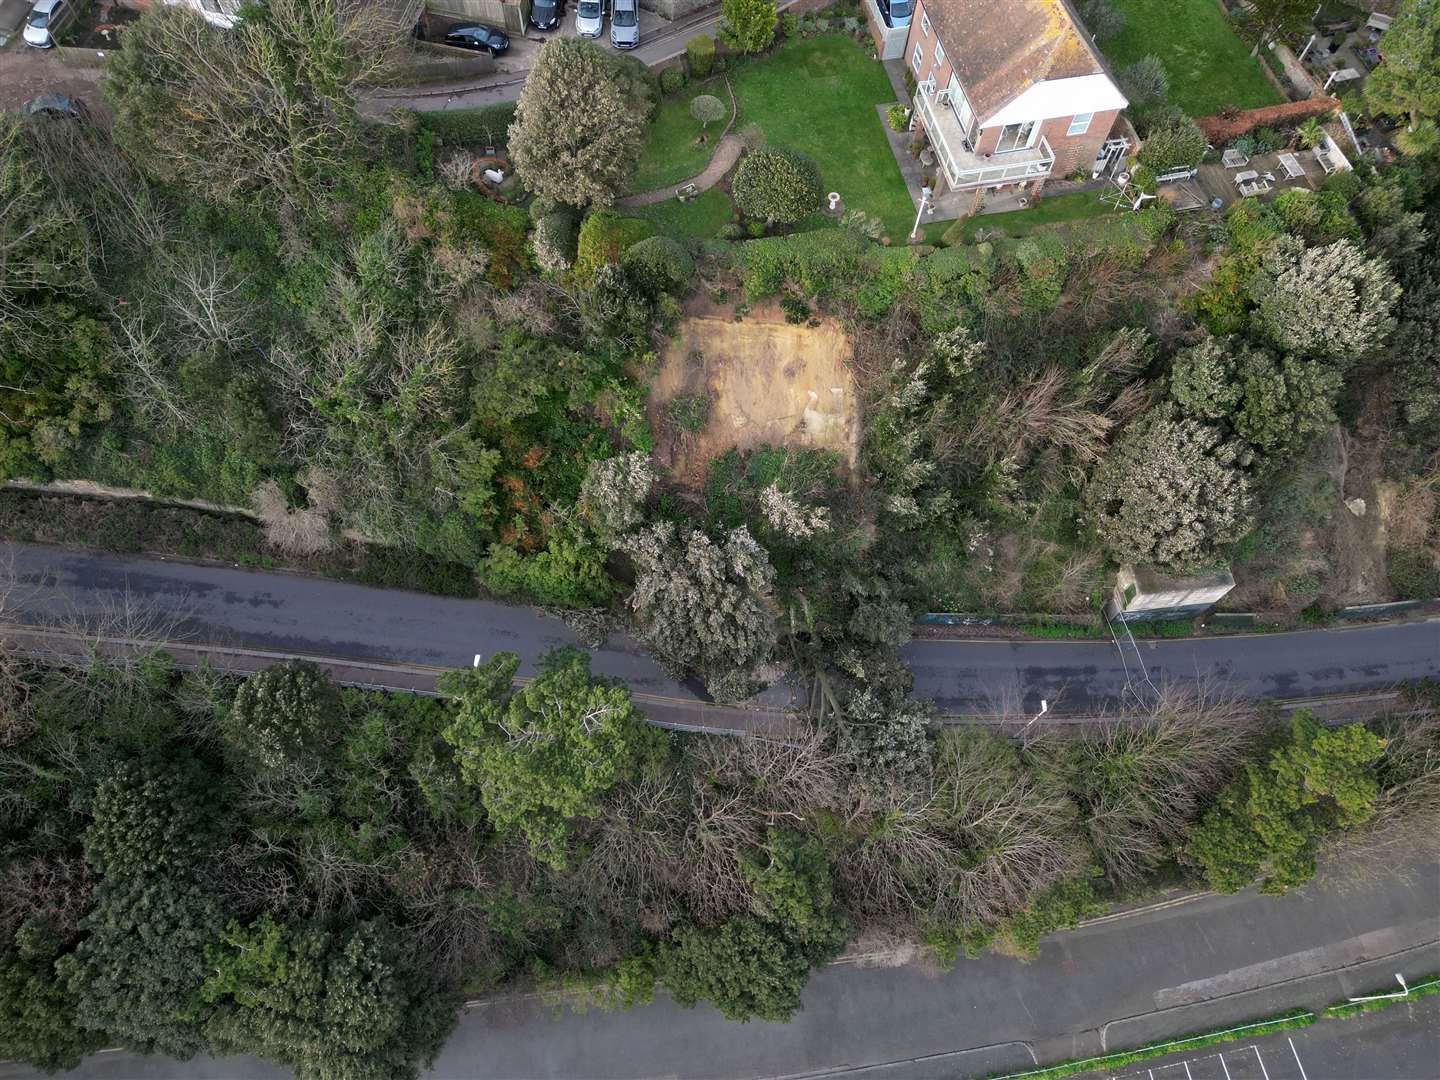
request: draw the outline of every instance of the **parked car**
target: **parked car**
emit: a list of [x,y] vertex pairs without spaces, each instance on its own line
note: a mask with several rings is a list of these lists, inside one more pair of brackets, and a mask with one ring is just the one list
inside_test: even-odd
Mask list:
[[576,11],[576,31],[580,36],[588,38],[597,38],[602,34],[604,23],[604,0],[579,0]]
[[26,21],[22,37],[27,45],[39,48],[49,48],[55,46],[59,34],[73,20],[74,8],[70,0],[36,0]]
[[88,119],[88,111],[83,101],[54,91],[43,91],[23,106],[22,111],[27,115],[47,115],[75,119]]
[[613,0],[610,37],[612,45],[619,49],[632,49],[640,43],[640,33],[638,0]]
[[530,15],[530,22],[537,29],[544,31],[557,29],[564,14],[564,5],[563,0],[533,0]]
[[878,6],[886,24],[893,28],[901,28],[910,26],[914,6],[913,0],[877,0]]
[[510,42],[508,36],[501,30],[481,25],[455,27],[445,35],[444,43],[448,45],[488,53],[493,56],[499,56],[508,50]]

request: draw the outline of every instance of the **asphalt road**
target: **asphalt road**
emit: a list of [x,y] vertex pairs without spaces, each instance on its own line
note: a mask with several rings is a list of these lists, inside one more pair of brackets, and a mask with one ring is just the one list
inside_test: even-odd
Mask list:
[[1324,1021],[1303,1029],[1175,1054],[1122,1068],[1114,1072],[1085,1074],[1117,1080],[1437,1080],[1440,1076],[1440,998],[1430,997],[1407,1006],[1397,1005],[1344,1022]]
[[[577,641],[563,623],[529,608],[379,589],[311,577],[4,543],[0,560],[12,564],[16,583],[3,603],[4,619],[31,625],[103,622],[114,628],[127,622],[122,613],[141,609],[178,639],[320,656],[466,667],[475,657],[509,649],[521,654],[523,674],[534,673],[534,662],[547,648]],[[1427,676],[1440,676],[1440,620],[1343,629],[1217,638],[1141,641],[1138,647],[1152,679],[1228,684],[1255,698],[1284,698],[1379,689]],[[915,640],[902,651],[915,673],[917,696],[933,698],[946,715],[1037,710],[1043,698],[1059,713],[1085,713],[1121,697],[1128,674],[1115,647],[1104,641]],[[685,701],[704,696],[698,683],[673,681],[634,641],[616,635],[593,655],[594,671],[625,680],[635,692]],[[783,709],[791,693],[781,684],[767,693],[764,704]]]
[[[861,1076],[923,1080],[957,1080],[1114,1050],[1252,1020],[1297,1005],[1313,1008],[1393,982],[1396,971],[1411,979],[1440,969],[1440,868],[1431,863],[1408,878],[1309,887],[1287,896],[1204,896],[1097,922],[1045,940],[1038,957],[1026,963],[994,954],[960,962],[949,974],[921,965],[894,967],[836,964],[815,973],[804,995],[804,1007],[790,1024],[732,1024],[708,1007],[683,1009],[662,996],[649,1006],[626,1011],[569,1011],[533,996],[502,999],[467,1011],[428,1076],[445,1080],[658,1077],[676,1078]],[[150,1080],[260,1080],[287,1074],[255,1059],[195,1059],[184,1063],[112,1052],[91,1057],[71,1075],[88,1079],[144,1077]],[[1434,1080],[1434,1071],[1414,1070],[1435,1056],[1410,1041],[1435,1036],[1434,1011],[1424,1029],[1406,1029],[1404,1047],[1371,1053],[1364,1069],[1313,1073],[1307,1079],[1341,1075],[1350,1080]],[[23,1067],[0,1065],[3,1080],[36,1075]],[[1332,1047],[1340,1065],[1351,1059]]]

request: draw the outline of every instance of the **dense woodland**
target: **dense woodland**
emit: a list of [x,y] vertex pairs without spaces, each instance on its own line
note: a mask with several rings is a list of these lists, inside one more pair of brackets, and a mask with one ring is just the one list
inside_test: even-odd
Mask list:
[[177,673],[162,653],[130,666],[50,669],[5,662],[0,762],[0,1053],[56,1070],[107,1044],[184,1057],[196,1052],[257,1054],[293,1066],[301,1077],[406,1077],[435,1056],[454,1021],[458,999],[520,980],[610,1008],[648,1002],[659,983],[681,1003],[710,1002],[728,1018],[784,1020],[796,1010],[809,971],[862,935],[871,949],[923,941],[944,964],[992,945],[1023,958],[1049,933],[1160,881],[1281,892],[1312,877],[1320,852],[1340,845],[1349,864],[1379,872],[1428,850],[1440,825],[1440,724],[1431,695],[1428,716],[1326,729],[1303,713],[1281,724],[1233,701],[1172,695],[1147,720],[1088,726],[1080,735],[1015,742],[974,727],[928,731],[923,707],[893,710],[871,696],[852,702],[851,721],[839,730],[800,725],[789,742],[670,734],[644,723],[624,688],[591,677],[585,654],[566,649],[547,656],[541,677],[516,691],[513,655],[450,676],[444,700],[340,690],[305,663],[278,665],[242,683],[206,672]]
[[[937,730],[896,651],[924,608],[1090,611],[1113,564],[1258,567],[1323,613],[1326,581],[1291,558],[1339,497],[1316,456],[1327,439],[1362,426],[1405,511],[1391,528],[1391,593],[1436,595],[1440,475],[1440,170],[1432,147],[1214,216],[1180,218],[1159,207],[1011,240],[892,246],[864,213],[820,219],[815,166],[782,147],[753,147],[733,179],[741,214],[728,239],[684,240],[607,209],[633,169],[662,84],[644,69],[581,42],[547,44],[517,108],[440,122],[410,115],[363,121],[358,97],[385,73],[394,28],[375,7],[341,0],[268,0],[229,33],[161,5],[128,30],[104,80],[113,124],[0,115],[0,477],[80,478],[252,510],[259,524],[165,526],[203,554],[260,527],[268,557],[415,587],[544,603],[598,634],[623,622],[676,674],[699,674],[717,700],[741,700],[786,668],[815,678],[820,706],[788,743],[672,736],[645,725],[623,688],[591,678],[584,653],[552,653],[540,680],[516,691],[512,657],[451,677],[443,701],[341,691],[305,665],[283,665],[243,683],[146,662],[61,670],[5,659],[0,694],[0,1054],[59,1069],[107,1043],[169,1054],[255,1052],[315,1077],[411,1076],[444,1042],[458,995],[525,980],[631,1005],[664,988],[736,1019],[789,1017],[809,971],[859,935],[923,942],[946,962],[993,945],[1022,955],[1108,899],[1176,880],[1281,891],[1309,879],[1324,847],[1343,841],[1353,858],[1436,835],[1440,754],[1432,693],[1408,718],[1326,730],[1304,715],[1285,722],[1224,697],[1171,695],[1149,716],[1019,745],[964,724]],[[774,300],[794,324],[833,318],[850,334],[864,409],[860,462],[780,446],[717,456],[699,490],[668,477],[654,459],[646,399],[660,349],[694,295],[736,311]],[[503,203],[476,187],[472,146],[508,142],[524,191]],[[1155,87],[1137,121],[1161,144],[1194,137]],[[684,433],[703,423],[706,401],[675,399],[660,422]],[[160,543],[157,517],[125,511],[126,546]],[[1399,79],[1388,108],[1399,116],[1434,89]]]

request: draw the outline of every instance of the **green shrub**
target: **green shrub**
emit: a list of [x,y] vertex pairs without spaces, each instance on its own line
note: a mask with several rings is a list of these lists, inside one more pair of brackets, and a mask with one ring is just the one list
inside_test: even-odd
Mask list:
[[894,132],[901,132],[907,130],[910,121],[909,112],[909,107],[902,103],[898,102],[889,106],[886,113],[887,123]]
[[667,96],[672,96],[684,88],[688,80],[685,72],[680,68],[667,68],[660,73],[660,84],[661,92]]
[[1397,596],[1402,599],[1427,600],[1440,597],[1440,569],[1431,553],[1422,548],[1391,548],[1387,553],[1387,572],[1391,586]]
[[825,229],[787,236],[762,239],[744,245],[740,254],[744,272],[745,295],[752,300],[775,294],[788,281],[797,284],[807,296],[825,298],[837,295],[842,287],[854,283],[861,269],[863,257],[872,247],[869,241],[851,230]]
[[699,35],[686,41],[686,56],[691,76],[697,79],[702,79],[710,75],[714,67],[716,55],[715,39],[709,35]]
[[507,144],[509,127],[514,118],[517,102],[504,102],[492,105],[452,110],[422,112],[418,114],[419,127],[440,137],[447,145],[492,146],[502,150]]
[[620,264],[632,281],[645,293],[653,297],[662,293],[683,294],[695,274],[695,261],[679,242],[667,236],[652,236],[637,242],[621,255]]
[[642,240],[654,235],[655,231],[652,225],[641,219],[622,217],[612,211],[605,210],[595,212],[586,217],[580,227],[575,266],[576,275],[588,280],[601,266],[617,262],[625,250]]
[[766,148],[750,152],[743,158],[732,184],[732,195],[738,207],[750,218],[762,218],[771,223],[794,223],[815,210],[822,197],[821,177],[818,165],[808,156],[792,151]]
[[1146,137],[1138,156],[1141,164],[1149,167],[1157,173],[1162,173],[1173,168],[1197,165],[1204,154],[1207,143],[1206,136],[1194,121],[1187,119],[1173,121],[1155,129]]

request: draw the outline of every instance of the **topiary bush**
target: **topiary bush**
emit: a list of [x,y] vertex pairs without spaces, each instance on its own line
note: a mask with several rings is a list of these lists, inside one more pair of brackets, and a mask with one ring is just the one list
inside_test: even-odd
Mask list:
[[662,93],[667,96],[672,96],[684,88],[688,81],[685,72],[679,68],[667,68],[660,73],[660,85]]
[[600,266],[617,262],[624,251],[640,241],[654,235],[654,229],[649,223],[639,219],[622,217],[613,211],[598,211],[586,217],[580,227],[575,265],[576,275],[588,280]]
[[622,253],[619,263],[637,287],[652,297],[665,293],[679,294],[684,292],[695,273],[695,261],[679,242],[667,236],[653,236],[639,241]]
[[710,75],[714,66],[716,51],[714,38],[709,35],[699,35],[686,41],[686,57],[691,76],[700,80]]
[[732,194],[737,205],[748,217],[765,219],[769,223],[795,223],[816,209],[822,197],[820,170],[812,159],[800,153],[778,149],[762,149],[747,154],[738,169],[732,187]]
[[702,129],[707,127],[710,122],[718,122],[726,118],[729,112],[728,106],[717,97],[709,94],[702,94],[696,96],[692,101],[689,110],[692,116],[702,124]]

